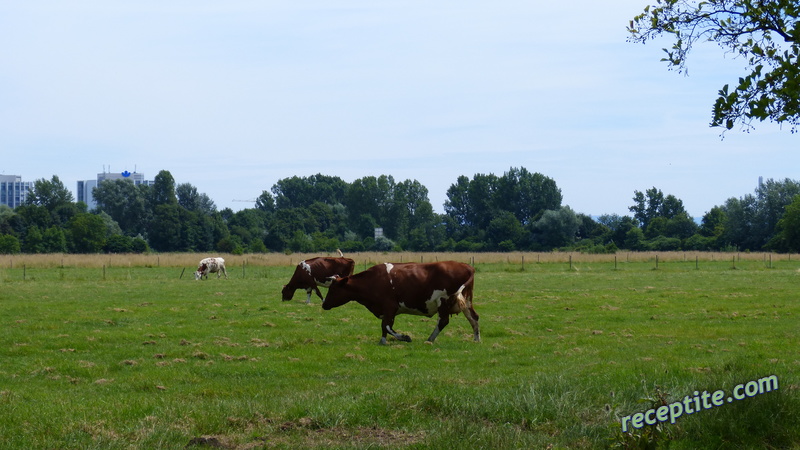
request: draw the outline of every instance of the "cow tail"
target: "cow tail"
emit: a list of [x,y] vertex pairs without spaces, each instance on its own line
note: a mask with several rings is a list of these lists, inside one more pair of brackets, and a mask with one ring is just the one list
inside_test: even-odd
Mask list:
[[456,302],[458,306],[458,310],[461,311],[466,311],[468,307],[466,298],[463,294],[463,291],[466,285],[462,285],[460,289],[456,292]]
[[463,292],[467,286],[473,283],[474,275],[471,275],[469,279],[459,288],[455,295],[456,297],[456,302],[458,306],[459,311],[466,312],[464,313],[468,315],[469,308],[471,307],[470,303],[472,299],[467,299]]

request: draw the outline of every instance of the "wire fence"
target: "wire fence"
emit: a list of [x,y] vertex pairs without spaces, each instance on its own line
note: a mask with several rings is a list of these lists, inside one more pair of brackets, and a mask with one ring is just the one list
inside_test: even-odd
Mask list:
[[[502,268],[524,271],[546,266],[572,270],[587,266],[615,270],[639,268],[654,269],[678,268],[682,270],[719,269],[800,269],[800,254],[781,254],[766,252],[620,252],[612,254],[586,254],[575,252],[448,253],[380,252],[364,252],[345,255],[356,261],[356,271],[364,270],[373,265],[385,262],[431,262],[453,260],[477,266],[486,265],[498,265]],[[85,255],[63,254],[31,255],[0,255],[0,281],[48,279],[63,279],[122,280],[139,278],[193,280],[199,260],[210,255],[190,253],[170,253],[166,254],[141,254]],[[317,256],[338,256],[338,253],[329,255],[311,254],[290,254],[215,255],[225,258],[229,278],[266,278],[290,275],[293,267],[301,261]],[[210,274],[211,279],[216,278],[215,274]]]

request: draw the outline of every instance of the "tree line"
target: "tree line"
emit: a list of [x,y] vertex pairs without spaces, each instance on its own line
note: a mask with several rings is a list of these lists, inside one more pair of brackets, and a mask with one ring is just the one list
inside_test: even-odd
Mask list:
[[564,250],[606,254],[623,249],[638,251],[712,250],[717,251],[800,251],[800,183],[792,180],[766,180],[751,194],[729,199],[707,212],[698,224],[686,211],[681,200],[654,187],[633,193],[630,215],[605,214],[595,219],[563,205],[561,192],[553,178],[521,168],[512,168],[502,175],[477,174],[470,178],[461,175],[448,189],[443,214],[435,213],[428,197],[428,190],[416,180],[396,181],[391,175],[367,176],[349,183],[336,176],[320,175],[284,178],[258,196],[253,207],[234,212],[229,207],[219,210],[208,196],[189,183],[177,184],[168,170],[159,171],[152,185],[135,185],[128,180],[106,180],[93,191],[98,207],[92,210],[74,198],[58,177],[36,180],[23,205],[13,209],[0,204],[0,253],[60,253],[220,252],[233,254],[275,252],[389,251],[541,251]]

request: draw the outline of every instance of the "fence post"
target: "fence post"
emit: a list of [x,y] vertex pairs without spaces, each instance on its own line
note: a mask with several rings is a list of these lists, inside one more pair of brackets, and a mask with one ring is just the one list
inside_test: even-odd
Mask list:
[[659,265],[659,261],[658,256],[657,254],[655,257],[655,268],[658,269]]

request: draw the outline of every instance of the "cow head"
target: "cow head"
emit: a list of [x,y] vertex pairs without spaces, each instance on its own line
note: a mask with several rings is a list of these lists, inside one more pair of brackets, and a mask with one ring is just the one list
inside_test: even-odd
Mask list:
[[348,285],[348,277],[341,278],[337,276],[329,277],[330,283],[327,294],[323,300],[322,307],[325,311],[346,304],[351,300]]
[[287,285],[284,285],[281,292],[282,292],[282,301],[288,301],[292,300],[295,290],[295,289],[291,288]]
[[196,281],[201,279],[204,274],[205,274],[207,269],[207,265],[205,264],[201,264],[195,272],[195,277]]

